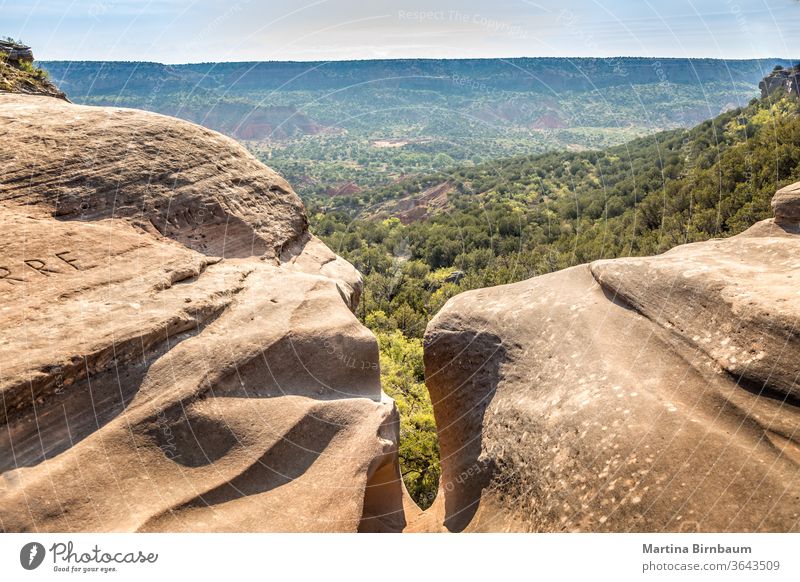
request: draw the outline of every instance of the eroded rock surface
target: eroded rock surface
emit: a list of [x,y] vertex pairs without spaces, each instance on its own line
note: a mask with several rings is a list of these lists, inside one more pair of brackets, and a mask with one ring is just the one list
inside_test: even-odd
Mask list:
[[601,261],[505,286],[468,292],[451,299],[428,327],[425,340],[426,374],[439,430],[443,472],[440,494],[431,510],[410,526],[416,530],[491,531],[800,531],[800,234],[789,193],[798,191],[796,185],[780,191],[774,205],[779,219],[762,222],[737,237],[681,246],[661,256]]
[[800,183],[795,183],[778,190],[772,201],[772,206],[775,216],[776,222],[783,223],[790,225],[797,225],[800,221]]
[[362,282],[356,270],[308,234],[302,203],[287,183],[228,138],[188,123],[155,114],[123,109],[80,107],[50,97],[0,94],[0,327],[0,409],[0,529],[7,531],[397,531],[403,528],[402,491],[396,456],[398,424],[396,408],[380,391],[377,342],[353,315]]

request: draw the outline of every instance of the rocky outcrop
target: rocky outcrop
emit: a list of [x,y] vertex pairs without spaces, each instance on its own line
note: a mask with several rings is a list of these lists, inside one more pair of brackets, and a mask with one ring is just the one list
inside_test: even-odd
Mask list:
[[0,394],[3,400],[0,434],[0,530],[11,531],[397,531],[403,528],[402,489],[396,458],[398,423],[396,408],[380,389],[377,342],[353,315],[362,283],[357,271],[308,233],[302,203],[287,183],[228,138],[186,122],[140,111],[76,106],[50,97],[0,94],[0,162],[0,328]]
[[456,189],[452,183],[444,182],[417,193],[412,194],[395,200],[384,202],[376,206],[370,213],[372,219],[382,219],[395,217],[399,219],[401,223],[406,225],[421,221],[445,212],[451,207],[449,197]]
[[793,94],[800,97],[800,66],[788,69],[780,68],[775,70],[762,80],[758,85],[763,99],[777,91],[787,94]]
[[30,47],[15,42],[5,41],[0,41],[0,92],[46,95],[66,100],[66,96],[48,80],[46,72],[33,66],[33,54]]
[[31,47],[19,43],[6,40],[0,40],[0,52],[3,56],[3,60],[10,63],[32,63],[34,59]]
[[426,374],[439,431],[443,473],[439,496],[430,512],[411,525],[416,530],[489,531],[800,531],[800,366],[800,232],[796,184],[780,191],[773,202],[777,219],[761,222],[737,237],[681,246],[661,256],[600,261],[506,286],[469,292],[452,298],[429,325],[425,337]]
[[780,224],[784,224],[790,228],[794,225],[800,223],[800,183],[795,183],[779,190],[777,192],[773,198],[771,204],[775,217],[775,221]]

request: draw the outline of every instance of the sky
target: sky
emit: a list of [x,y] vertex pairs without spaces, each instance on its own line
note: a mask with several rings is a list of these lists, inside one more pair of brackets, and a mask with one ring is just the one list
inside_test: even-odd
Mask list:
[[798,57],[797,32],[800,28],[800,3],[796,0],[471,0],[194,0],[0,0],[0,36],[12,36],[32,46],[37,60],[131,60],[170,63],[273,60],[336,60],[389,58],[445,58],[549,56],[657,56],[731,58]]

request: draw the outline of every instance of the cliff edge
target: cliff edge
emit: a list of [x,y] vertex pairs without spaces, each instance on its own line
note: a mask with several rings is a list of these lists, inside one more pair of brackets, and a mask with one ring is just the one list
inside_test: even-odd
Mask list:
[[761,97],[765,98],[777,91],[796,96],[800,96],[800,64],[788,69],[778,67],[762,80],[759,84],[759,88],[761,91]]

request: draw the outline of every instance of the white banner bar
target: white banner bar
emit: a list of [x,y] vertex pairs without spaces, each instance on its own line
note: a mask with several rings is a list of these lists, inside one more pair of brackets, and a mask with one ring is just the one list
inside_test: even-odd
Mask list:
[[188,580],[185,576],[197,576],[199,580],[253,580],[305,580],[331,582],[435,580],[578,580],[651,580],[800,581],[800,534],[402,534],[398,535],[328,534],[0,534],[0,570],[3,580],[86,580]]

